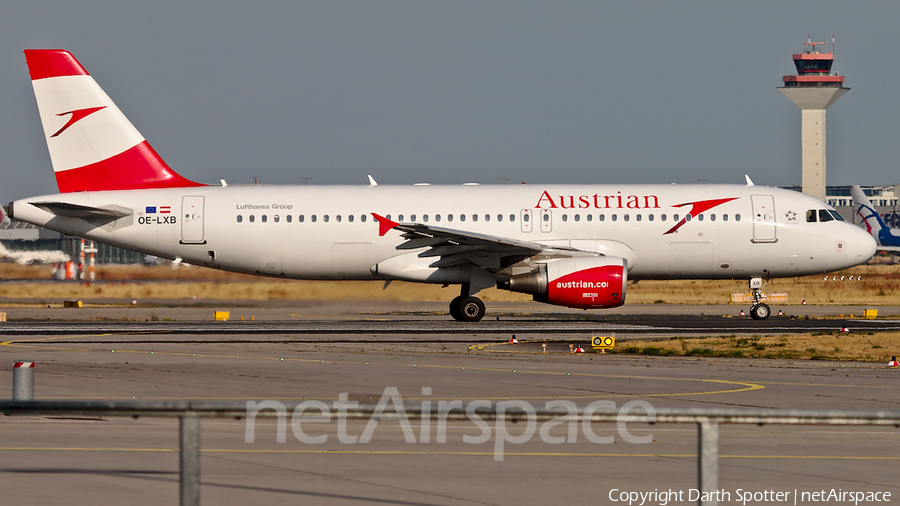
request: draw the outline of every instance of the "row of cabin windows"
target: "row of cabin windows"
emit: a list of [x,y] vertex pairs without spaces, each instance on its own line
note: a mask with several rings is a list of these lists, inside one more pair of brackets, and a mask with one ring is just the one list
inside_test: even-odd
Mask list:
[[[585,214],[584,219],[589,222],[594,221],[594,214]],[[608,218],[605,214],[599,214],[596,219],[602,223]],[[814,213],[810,219],[810,215],[815,209],[807,212],[807,221],[816,221]],[[653,222],[657,218],[653,213],[646,216],[648,222]],[[633,218],[638,222],[643,221],[645,215],[637,214]],[[573,218],[575,222],[579,222],[583,219],[581,214],[574,214]],[[631,215],[625,213],[621,219],[628,223],[631,219]],[[367,222],[367,214],[359,215],[359,222]],[[272,221],[276,223],[281,221],[280,215],[272,215]],[[717,214],[708,214],[709,221],[717,221]],[[419,215],[411,214],[408,221],[416,222]],[[609,218],[615,223],[620,217],[616,214],[611,214]],[[256,215],[248,215],[248,221],[253,224],[256,220]],[[268,222],[268,215],[261,215],[259,220],[263,223]],[[305,215],[299,215],[296,220],[302,224],[306,219]],[[346,220],[351,223],[355,221],[355,215],[347,215]],[[425,214],[420,216],[423,223],[429,221],[429,215]],[[464,223],[467,219],[467,215],[458,215],[458,220]],[[435,222],[440,222],[443,215],[437,214],[433,216]],[[446,215],[447,222],[454,222],[454,214]],[[292,223],[293,215],[285,215],[285,222]],[[322,215],[322,222],[330,222],[330,215]],[[510,222],[516,222],[516,215],[511,213],[508,218]],[[318,216],[313,214],[309,218],[311,222],[318,222]],[[472,214],[471,221],[478,222],[480,215]],[[666,214],[660,214],[659,219],[664,222],[669,218]],[[562,221],[567,222],[569,218],[569,214],[561,214]],[[543,221],[550,221],[550,213],[543,214]],[[495,219],[501,223],[504,219],[504,215],[498,214]],[[482,219],[487,222],[491,221],[491,215],[485,214]],[[727,222],[729,218],[729,214],[722,214],[721,220]],[[243,215],[237,215],[236,219],[239,224],[243,222]],[[672,214],[673,221],[679,221],[680,214]],[[741,214],[734,214],[734,221],[741,221]],[[401,222],[405,221],[405,215],[401,214],[396,217]],[[525,214],[522,219],[527,222],[530,220],[530,214]],[[701,214],[696,217],[700,221],[704,221],[706,215]],[[342,215],[336,215],[335,222],[342,222]],[[821,216],[831,216],[827,211],[819,209],[819,213],[827,213]],[[688,213],[683,219],[690,221],[693,217]],[[820,218],[819,221],[828,221],[835,218]],[[835,211],[836,219],[843,219]],[[390,213],[386,218],[391,219]]]
[[[409,217],[409,221],[413,222],[417,221],[418,215],[412,213]],[[443,219],[441,214],[433,215],[434,221],[439,222]],[[259,220],[265,224],[268,220],[268,215],[261,215]],[[347,215],[346,220],[351,223],[355,221],[355,215]],[[479,221],[479,215],[473,213],[470,220],[475,222]],[[429,215],[425,214],[420,216],[423,222],[429,222]],[[248,215],[248,221],[252,223],[256,221],[256,215]],[[329,222],[331,218],[329,215],[322,215],[322,222]],[[359,215],[359,222],[367,222],[367,215]],[[273,222],[280,222],[281,218],[279,215],[275,215],[271,218]],[[303,223],[306,219],[305,215],[298,215],[297,221]],[[319,218],[316,214],[309,217],[311,222],[317,222]],[[458,215],[459,221],[464,222],[467,220],[467,215]],[[510,214],[508,218],[510,222],[515,222],[516,218],[515,214]],[[238,223],[242,223],[244,219],[243,215],[237,215],[236,219]],[[505,216],[499,213],[496,217],[497,221],[502,222]],[[342,223],[343,215],[336,215],[334,220]],[[446,215],[446,220],[450,222],[454,221],[454,215]],[[405,221],[405,215],[401,214],[397,216],[399,222]],[[293,216],[287,215],[284,220],[289,223],[292,222]],[[483,218],[486,221],[491,221],[491,215],[485,214]],[[392,219],[391,215],[387,214],[386,219]],[[527,214],[524,221],[528,221]]]
[[[653,213],[646,216],[647,221],[653,222],[657,218]],[[644,215],[640,214],[635,214],[634,219],[639,222],[644,220]],[[626,222],[631,221],[631,215],[625,213],[621,219]],[[715,213],[708,215],[709,221],[717,221],[717,216]],[[617,214],[613,214],[609,216],[611,221],[618,221],[619,217]],[[600,213],[597,218],[601,222],[606,220],[606,215]],[[668,217],[665,213],[659,216],[660,221],[666,222]],[[576,213],[572,218],[577,222],[581,221],[581,215]],[[721,217],[721,221],[729,221],[729,215],[724,213]],[[700,221],[704,221],[706,215],[700,214],[695,218]],[[680,214],[672,214],[673,221],[678,221],[680,218]],[[589,222],[593,220],[593,215],[587,214],[584,218]],[[741,214],[734,214],[734,221],[741,221]],[[562,214],[562,221],[568,222],[568,214]],[[686,221],[690,221],[692,217],[689,213],[683,217]],[[544,221],[549,221],[550,217],[549,214],[543,214]]]
[[806,222],[823,222],[836,220],[839,221],[845,221],[841,215],[837,211],[821,209],[808,210],[806,214]]

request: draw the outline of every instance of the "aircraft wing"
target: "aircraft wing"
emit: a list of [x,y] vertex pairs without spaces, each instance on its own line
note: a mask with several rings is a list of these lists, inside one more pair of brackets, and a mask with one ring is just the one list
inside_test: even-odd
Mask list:
[[551,247],[532,242],[427,225],[418,223],[398,223],[377,214],[371,213],[379,223],[380,235],[384,235],[391,230],[399,230],[407,241],[396,248],[400,250],[411,250],[425,247],[430,248],[419,254],[419,257],[440,257],[430,267],[450,267],[470,263],[493,273],[526,258],[548,253],[552,253],[563,256],[598,256],[597,253],[565,248]]
[[875,251],[896,252],[900,252],[900,246],[890,246],[878,245]]
[[61,202],[32,202],[31,204],[52,214],[63,217],[77,218],[92,221],[109,222],[133,214],[133,210],[119,206],[109,206],[101,208]]

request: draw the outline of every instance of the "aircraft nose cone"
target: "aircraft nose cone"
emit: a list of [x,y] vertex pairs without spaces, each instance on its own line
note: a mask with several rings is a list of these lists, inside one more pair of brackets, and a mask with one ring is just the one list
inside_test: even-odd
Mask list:
[[855,226],[854,234],[852,234],[848,245],[851,251],[856,256],[857,264],[866,262],[873,257],[877,250],[877,243],[873,236],[866,231]]

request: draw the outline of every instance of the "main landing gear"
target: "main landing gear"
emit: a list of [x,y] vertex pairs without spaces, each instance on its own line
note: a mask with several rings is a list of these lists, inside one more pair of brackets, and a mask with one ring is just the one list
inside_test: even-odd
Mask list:
[[771,313],[769,306],[760,302],[761,298],[761,291],[763,287],[763,283],[762,278],[751,278],[749,284],[754,300],[750,309],[750,316],[756,320],[764,320],[768,319]]
[[481,321],[485,314],[485,305],[478,297],[459,295],[450,302],[449,309],[450,314],[456,321],[473,322]]

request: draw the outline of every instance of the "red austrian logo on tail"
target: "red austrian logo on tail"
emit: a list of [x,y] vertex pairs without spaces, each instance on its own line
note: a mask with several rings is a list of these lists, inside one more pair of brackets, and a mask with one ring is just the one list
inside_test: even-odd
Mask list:
[[[733,200],[737,200],[737,196],[733,198],[715,199],[694,202],[690,202],[672,206],[675,207],[682,207],[690,205],[692,206],[689,214],[690,218],[694,218],[698,215],[710,209]],[[689,216],[684,216],[676,225],[662,235],[674,233],[687,222]]]
[[93,113],[105,108],[107,106],[101,106],[99,107],[95,107],[76,110],[57,114],[57,116],[63,116],[71,114],[71,116],[66,124],[50,137],[56,137],[75,123]]

